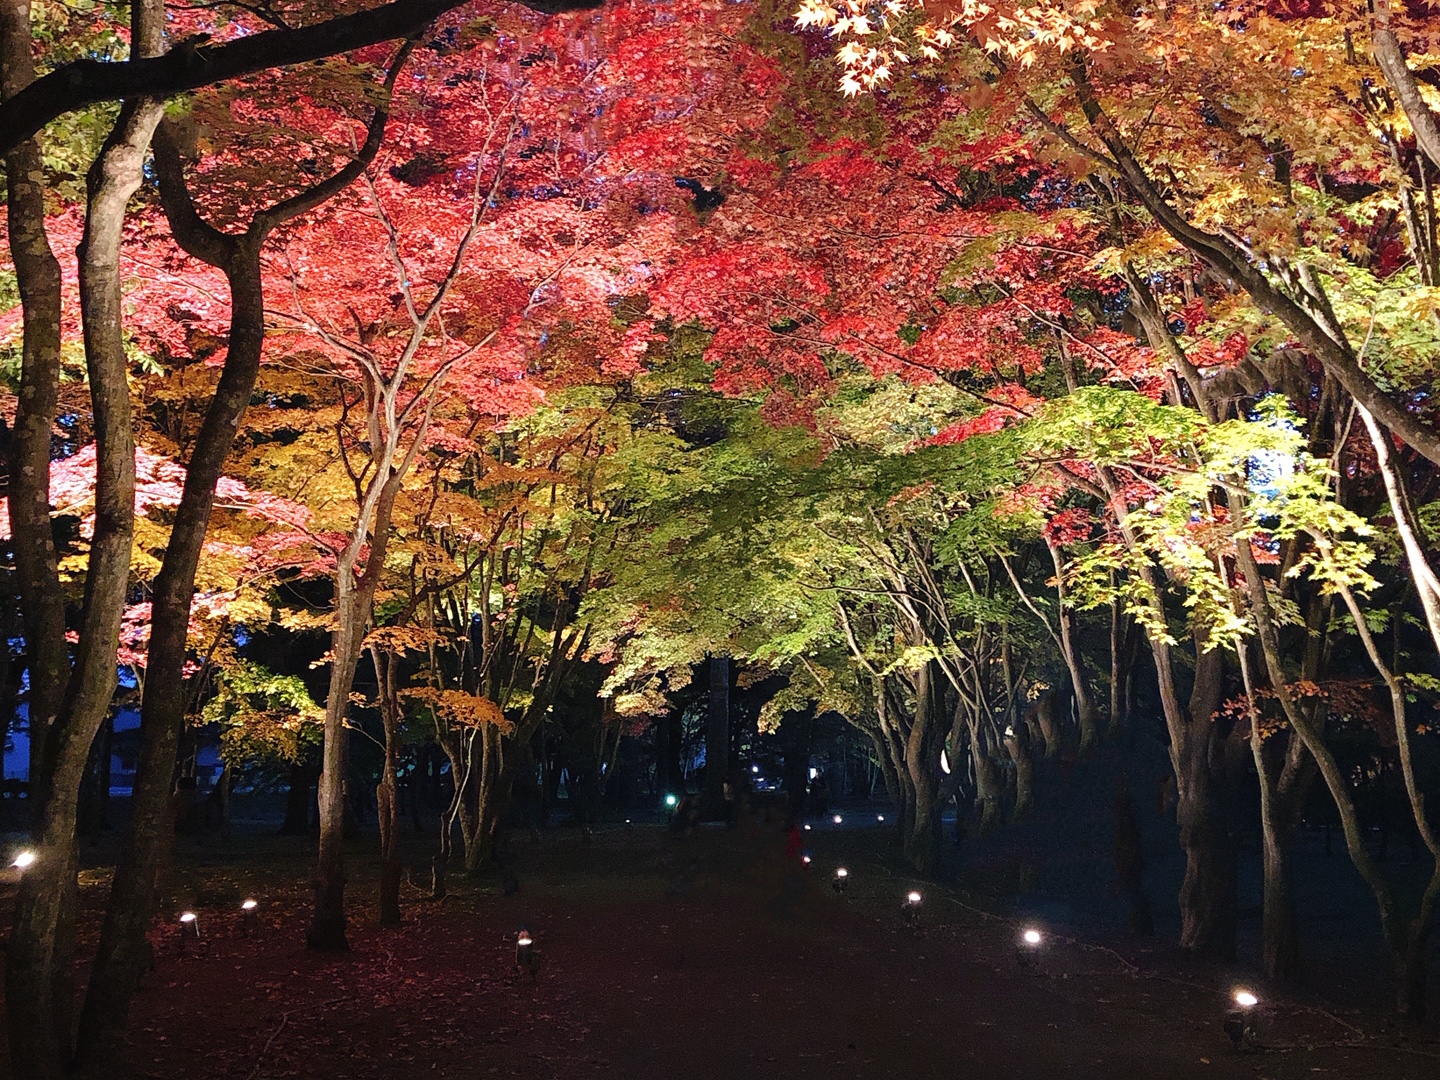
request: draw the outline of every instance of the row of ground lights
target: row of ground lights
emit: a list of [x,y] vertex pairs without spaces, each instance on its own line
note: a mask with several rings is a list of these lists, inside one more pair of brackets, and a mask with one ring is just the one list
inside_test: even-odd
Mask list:
[[[1254,1040],[1253,1011],[1260,1001],[1251,990],[1240,988],[1233,993],[1233,1007],[1227,1012],[1224,1029],[1238,1048]],[[1038,929],[1031,927],[1022,931],[1017,946],[1017,962],[1024,968],[1044,944],[1044,936]],[[533,972],[537,966],[532,937],[528,931],[521,931],[517,938],[516,967]],[[179,916],[180,930],[179,942],[182,949],[188,936],[200,937],[198,915],[187,910]],[[907,892],[902,908],[902,915],[910,922],[916,922],[924,896],[917,890]],[[258,902],[252,898],[241,903],[241,911],[247,933],[257,923]],[[840,866],[834,873],[832,884],[836,894],[844,894],[848,888],[849,870]],[[22,871],[33,865],[37,857],[32,850],[21,850],[10,865]],[[838,825],[843,819],[836,814],[833,821]],[[807,865],[811,858],[805,855],[804,861]]]

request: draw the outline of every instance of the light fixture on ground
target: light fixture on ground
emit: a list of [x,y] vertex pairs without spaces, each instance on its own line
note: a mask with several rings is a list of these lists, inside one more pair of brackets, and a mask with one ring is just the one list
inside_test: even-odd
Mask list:
[[1240,988],[1233,993],[1231,1006],[1227,1012],[1223,1028],[1237,1049],[1243,1049],[1254,1044],[1256,1011],[1259,1001],[1258,997],[1248,989]]
[[515,960],[516,968],[520,973],[534,975],[538,966],[538,956],[534,947],[534,940],[528,930],[522,930],[517,934]]
[[804,826],[804,831],[812,831],[812,826],[807,822]]
[[17,869],[24,870],[33,865],[36,861],[37,857],[34,851],[26,849],[19,852],[16,856],[11,865]]
[[913,925],[918,923],[923,896],[919,891],[911,890],[907,894],[902,905],[902,917],[909,923]]
[[244,931],[248,935],[258,927],[258,902],[252,897],[242,902],[241,908]]
[[193,912],[186,911],[179,916],[179,932],[178,943],[181,950],[185,948],[187,938],[193,935],[198,940],[200,933],[197,915]]
[[1017,963],[1022,967],[1027,967],[1039,955],[1044,943],[1044,936],[1038,929],[1031,927],[1026,929],[1020,934],[1016,944],[1016,955]]
[[845,867],[838,867],[835,872],[832,883],[835,892],[842,895],[847,891],[849,872]]
[[666,806],[673,809],[677,805],[678,799],[673,793],[666,795],[664,801]]
[[841,815],[837,814],[833,816],[833,823],[838,826],[842,823],[843,819]]
[[803,864],[808,865],[810,864],[812,860],[810,855],[803,855],[802,860]]
[[885,819],[884,815],[877,815],[877,821],[880,823],[884,823]]

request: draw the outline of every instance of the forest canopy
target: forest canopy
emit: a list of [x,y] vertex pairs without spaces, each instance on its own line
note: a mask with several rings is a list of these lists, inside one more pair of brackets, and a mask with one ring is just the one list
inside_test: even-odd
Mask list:
[[[400,920],[399,789],[425,754],[442,757],[451,788],[437,852],[459,870],[484,867],[558,740],[598,812],[623,739],[653,739],[652,795],[668,777],[659,731],[687,687],[717,659],[758,694],[761,733],[827,714],[849,725],[896,805],[902,857],[921,874],[939,873],[946,808],[975,839],[1028,812],[1039,760],[1084,758],[1130,732],[1164,744],[1185,874],[1178,901],[1184,950],[1233,958],[1238,924],[1236,792],[1257,789],[1264,871],[1264,969],[1283,978],[1298,962],[1291,849],[1308,801],[1329,804],[1384,928],[1402,1014],[1424,1014],[1427,952],[1440,885],[1440,759],[1434,737],[1440,682],[1440,19],[1432,0],[1233,0],[1206,4],[1055,0],[838,0],[178,4],[29,0],[0,13],[6,252],[0,259],[0,347],[6,476],[3,723],[28,739],[27,811],[37,859],[21,881],[6,973],[13,1072],[41,1079],[101,1063],[126,1022],[189,748],[215,739],[227,783],[315,770],[321,834],[311,946],[344,948],[347,922],[342,836],[348,747],[362,737],[379,748],[360,783],[376,790],[382,849],[381,920]],[[72,1017],[77,830],[95,742],[121,707],[139,711],[141,745],[127,834],[87,990]],[[1418,889],[1367,848],[1365,806],[1381,790],[1417,835],[1429,861]]]

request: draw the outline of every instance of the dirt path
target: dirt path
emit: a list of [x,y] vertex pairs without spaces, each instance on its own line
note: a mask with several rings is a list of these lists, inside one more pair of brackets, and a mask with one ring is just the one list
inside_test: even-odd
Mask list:
[[[1226,977],[1144,960],[1135,973],[1119,955],[1091,945],[1052,940],[1040,964],[1024,970],[1015,961],[1013,929],[928,889],[918,928],[901,921],[897,902],[910,883],[878,866],[857,862],[850,896],[837,899],[828,888],[831,854],[805,870],[786,859],[776,836],[714,833],[678,840],[651,829],[583,844],[549,842],[544,857],[520,858],[521,890],[510,897],[472,888],[435,905],[411,902],[405,927],[384,931],[357,917],[350,954],[337,958],[309,954],[298,944],[304,923],[303,862],[258,854],[192,867],[184,901],[201,912],[204,947],[180,949],[171,930],[157,932],[158,966],[137,1000],[127,1063],[139,1078],[241,1080],[400,1078],[656,1078],[966,1078],[1296,1080],[1301,1077],[1398,1078],[1440,1074],[1440,1045],[1416,1039],[1397,1049],[1378,1018],[1332,1017],[1299,1007],[1273,1006],[1265,1019],[1264,1052],[1236,1054],[1221,1030]],[[513,973],[514,930],[531,928],[543,958],[534,980]],[[259,933],[243,935],[237,899],[252,888],[265,890]],[[360,864],[355,893],[369,889]]]

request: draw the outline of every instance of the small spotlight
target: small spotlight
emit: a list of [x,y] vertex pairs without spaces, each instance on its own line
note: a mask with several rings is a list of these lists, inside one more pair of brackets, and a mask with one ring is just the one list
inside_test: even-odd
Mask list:
[[667,794],[664,801],[667,807],[673,808],[677,805],[678,799],[674,794]]
[[752,765],[752,773],[757,775],[760,771],[760,767],[758,765]]
[[812,831],[812,826],[807,823],[803,826],[805,831]]
[[258,902],[252,897],[242,902],[241,907],[243,928],[247,937],[258,925]]
[[841,867],[836,869],[832,883],[832,886],[835,892],[842,895],[847,891],[849,873],[846,868]]
[[885,819],[884,815],[877,815],[877,821],[880,823],[884,823]]
[[920,908],[922,900],[922,896],[920,892],[912,890],[907,895],[901,910],[903,919],[912,925],[918,925]]
[[538,956],[534,948],[534,940],[528,931],[523,930],[517,935],[515,961],[517,971],[523,974],[527,973],[534,977],[538,968]]
[[1043,934],[1036,928],[1031,927],[1024,930],[1016,944],[1016,956],[1017,964],[1023,968],[1028,967],[1039,952],[1044,940]]
[[808,866],[812,861],[811,856],[805,854],[802,858],[802,862]]
[[22,870],[26,869],[34,864],[37,859],[35,852],[27,849],[18,853],[12,863],[12,867]]
[[833,823],[837,826],[841,824],[843,819],[841,815],[837,814],[833,816]]
[[254,899],[247,899],[241,904],[242,911],[249,912],[254,911],[258,905]]
[[198,941],[200,933],[197,915],[193,912],[186,911],[179,916],[179,929],[178,944],[181,951],[185,948],[187,938],[193,935]]
[[1238,1051],[1254,1046],[1256,1034],[1253,1009],[1260,1003],[1258,997],[1248,989],[1242,988],[1235,991],[1233,995],[1234,1006],[1227,1011],[1223,1028]]

